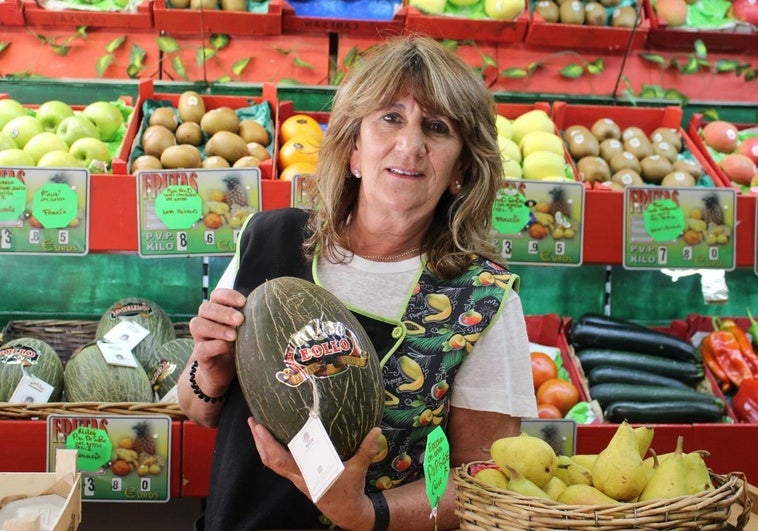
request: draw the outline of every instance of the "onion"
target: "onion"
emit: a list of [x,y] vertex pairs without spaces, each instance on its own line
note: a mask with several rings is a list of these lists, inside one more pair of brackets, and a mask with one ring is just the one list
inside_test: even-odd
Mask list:
[[734,0],[731,7],[732,16],[736,20],[748,23],[755,26],[758,26],[758,0]]

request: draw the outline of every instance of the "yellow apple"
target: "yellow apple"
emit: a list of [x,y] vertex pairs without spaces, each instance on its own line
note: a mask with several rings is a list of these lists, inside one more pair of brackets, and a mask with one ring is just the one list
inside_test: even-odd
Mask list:
[[504,160],[502,164],[503,168],[503,175],[505,179],[521,179],[523,175],[522,168],[520,164],[514,160],[510,159],[511,160]]
[[518,145],[510,139],[498,136],[498,143],[501,155],[503,161],[508,160],[514,160],[518,163],[520,163],[522,159],[522,152]]
[[512,138],[512,128],[511,121],[506,117],[502,115],[498,114],[496,117],[496,129],[498,137],[504,137],[510,139]]
[[565,173],[566,162],[565,157],[549,151],[536,151],[525,157],[522,163],[523,178],[531,180],[541,180],[550,177],[563,177]]
[[512,129],[512,139],[518,144],[524,136],[530,132],[540,130],[548,132],[554,132],[555,128],[554,124],[547,112],[541,109],[533,109],[522,114],[511,121]]
[[526,8],[524,0],[484,0],[484,10],[486,15],[492,19],[501,20],[515,20]]
[[444,12],[446,5],[446,0],[410,0],[409,5],[415,7],[420,11],[424,13],[431,14],[441,14]]
[[564,144],[562,139],[556,133],[538,130],[526,134],[521,140],[519,146],[524,157],[535,151],[550,151],[562,156],[564,155]]

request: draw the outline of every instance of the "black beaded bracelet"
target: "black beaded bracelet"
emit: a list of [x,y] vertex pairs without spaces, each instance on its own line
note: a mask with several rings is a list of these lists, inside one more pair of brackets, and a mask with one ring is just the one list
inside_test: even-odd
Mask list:
[[211,397],[203,393],[196,381],[196,376],[198,365],[198,361],[194,360],[190,367],[189,376],[189,382],[194,394],[206,402],[213,404],[223,401],[224,397],[223,395],[216,397]]
[[387,531],[389,527],[390,511],[386,499],[382,491],[368,493],[368,495],[374,509],[375,514],[374,531]]

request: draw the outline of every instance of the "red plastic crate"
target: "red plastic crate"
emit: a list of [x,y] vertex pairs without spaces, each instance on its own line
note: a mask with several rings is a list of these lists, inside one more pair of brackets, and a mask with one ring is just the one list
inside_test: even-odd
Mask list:
[[283,4],[282,11],[282,32],[287,33],[338,33],[342,35],[362,35],[376,38],[380,36],[401,34],[405,26],[405,14],[402,9],[398,10],[391,19],[381,20],[342,18],[331,16],[320,17],[316,16],[299,16],[295,8],[287,0],[282,0]]
[[643,8],[641,8],[638,24],[636,28],[626,28],[607,26],[591,26],[575,24],[555,23],[549,23],[540,17],[531,16],[525,40],[526,44],[530,45],[559,47],[567,50],[576,49],[619,52],[623,52],[628,49],[639,49],[645,46],[650,28],[650,23]]
[[[181,94],[171,94],[155,93],[152,80],[142,80],[139,85],[138,97],[133,116],[128,128],[121,150],[112,162],[113,173],[124,175],[130,174],[130,160],[132,151],[137,142],[144,118],[143,105],[146,100],[158,100],[170,102],[172,106],[176,107]],[[258,97],[203,95],[206,110],[227,106],[233,109],[268,102],[271,112],[272,123],[276,125],[276,113],[278,108],[276,86],[268,83],[262,86],[262,96]],[[262,162],[260,168],[263,179],[272,179],[278,148],[278,140],[273,138],[274,147],[271,159]]]
[[11,26],[21,26],[25,25],[25,22],[23,10],[23,5],[20,0],[8,0],[0,2],[0,27]]
[[75,28],[81,26],[92,28],[148,29],[153,27],[153,18],[152,1],[144,0],[137,6],[136,12],[113,12],[78,10],[71,9],[59,10],[48,10],[40,7],[35,0],[23,0],[24,17],[27,25],[34,26],[51,26]]
[[237,35],[279,35],[282,31],[282,0],[268,0],[268,13],[213,10],[183,9],[170,8],[165,0],[153,0],[153,16],[156,29],[174,34],[186,34],[217,33]]
[[649,45],[654,48],[684,49],[693,50],[696,40],[701,40],[709,51],[741,52],[750,53],[758,49],[758,32],[741,32],[726,30],[706,30],[687,28],[673,28],[661,23],[655,13],[650,0],[643,0],[645,12],[650,22],[650,28],[648,38]]
[[503,43],[523,42],[527,33],[529,22],[528,0],[525,0],[525,10],[514,20],[497,20],[485,18],[469,18],[446,15],[432,15],[424,13],[412,6],[405,7],[406,17],[405,29],[411,32],[426,34],[434,38],[443,39],[465,40],[475,38],[477,41]]

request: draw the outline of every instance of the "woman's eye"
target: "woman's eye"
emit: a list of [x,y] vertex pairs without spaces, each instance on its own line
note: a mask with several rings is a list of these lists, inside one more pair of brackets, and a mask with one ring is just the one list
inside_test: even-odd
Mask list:
[[398,113],[393,112],[389,112],[382,115],[382,120],[389,123],[395,123],[399,121],[399,117]]
[[446,123],[442,121],[432,121],[427,124],[427,128],[434,133],[439,134],[448,134],[450,129]]

